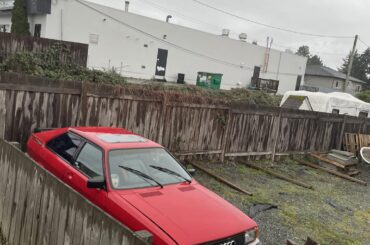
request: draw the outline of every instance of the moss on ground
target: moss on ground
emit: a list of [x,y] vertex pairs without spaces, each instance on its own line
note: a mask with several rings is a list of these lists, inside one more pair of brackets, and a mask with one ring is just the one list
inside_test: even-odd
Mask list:
[[[258,214],[255,218],[261,229],[260,233],[263,244],[285,244],[287,239],[292,239],[301,245],[308,236],[322,244],[334,245],[357,244],[370,245],[370,186],[362,186],[328,174],[324,172],[300,165],[289,159],[285,159],[284,161],[273,165],[261,162],[256,164],[264,164],[274,171],[314,186],[315,190],[306,189],[301,187],[270,176],[260,171],[248,168],[241,164],[230,163],[225,165],[203,162],[203,164],[214,172],[245,189],[253,192],[254,196],[243,195],[199,171],[196,178],[200,183],[213,190],[247,214],[252,204],[265,203],[277,205],[278,209],[274,211],[268,211],[262,215]],[[369,181],[370,171],[370,166],[360,165],[363,174],[357,177]]]

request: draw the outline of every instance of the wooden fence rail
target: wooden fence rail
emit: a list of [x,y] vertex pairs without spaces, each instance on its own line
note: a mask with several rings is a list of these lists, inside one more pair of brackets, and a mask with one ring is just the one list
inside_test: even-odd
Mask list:
[[11,73],[0,73],[0,136],[8,140],[21,142],[23,149],[32,130],[37,127],[98,126],[121,127],[131,130],[160,143],[179,155],[185,156],[196,155],[207,155],[221,158],[236,156],[244,156],[257,157],[266,156],[274,158],[287,153],[318,152],[324,152],[334,148],[340,148],[344,133],[370,133],[370,121],[353,117],[323,113],[250,105],[237,104],[229,105],[191,104],[174,98],[170,99],[159,93],[153,92],[149,94],[123,87],[64,81],[55,81]]
[[35,163],[22,152],[0,138],[0,227],[8,243],[13,245],[24,244],[36,245],[43,244],[115,244],[120,245],[124,244],[143,245],[148,243],[141,240],[131,231],[119,223],[89,202],[83,197]]

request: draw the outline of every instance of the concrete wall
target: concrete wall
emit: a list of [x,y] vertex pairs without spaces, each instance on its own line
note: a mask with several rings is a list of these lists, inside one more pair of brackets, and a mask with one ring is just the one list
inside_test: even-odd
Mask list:
[[[342,92],[342,88],[344,83],[344,80],[334,78],[324,77],[306,75],[304,81],[304,85],[310,86],[318,88],[320,92]],[[348,85],[347,93],[355,94],[359,92],[356,90],[356,86],[361,86],[361,91],[362,89],[362,84],[356,82],[350,81]]]
[[124,244],[133,244],[135,245],[148,244],[141,240],[131,231],[119,223],[64,184],[34,162],[18,149],[1,139],[0,141],[0,227],[8,243],[13,245],[24,244],[34,245],[43,244],[103,244],[115,244],[119,245]]

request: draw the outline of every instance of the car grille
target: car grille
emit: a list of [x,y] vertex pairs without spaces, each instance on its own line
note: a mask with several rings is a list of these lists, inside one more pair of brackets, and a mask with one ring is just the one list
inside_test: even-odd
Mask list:
[[223,239],[215,241],[209,242],[202,244],[203,245],[244,245],[245,241],[245,234],[243,233],[241,234],[240,234]]

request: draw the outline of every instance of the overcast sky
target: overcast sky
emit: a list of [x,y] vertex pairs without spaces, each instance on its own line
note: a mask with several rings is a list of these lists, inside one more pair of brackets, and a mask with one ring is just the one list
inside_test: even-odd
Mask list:
[[[363,41],[370,45],[370,0],[364,0],[199,0],[199,1],[242,17],[270,25],[301,32],[334,36],[354,36],[358,34]],[[335,69],[342,65],[342,59],[348,54],[352,47],[354,38],[325,38],[300,35],[263,27],[216,11],[210,8],[201,5],[192,0],[130,0],[130,11],[139,14],[162,20],[169,14],[174,16],[170,22],[220,35],[223,28],[231,29],[231,38],[237,38],[240,32],[248,33],[248,43],[257,40],[259,45],[266,45],[266,37],[270,36],[274,38],[273,48],[280,50],[290,49],[295,52],[300,45],[309,45],[311,53],[319,55],[322,59],[324,64]],[[124,9],[124,0],[89,0],[94,2],[117,8]],[[357,47],[361,53],[367,48],[363,43],[359,42]]]

